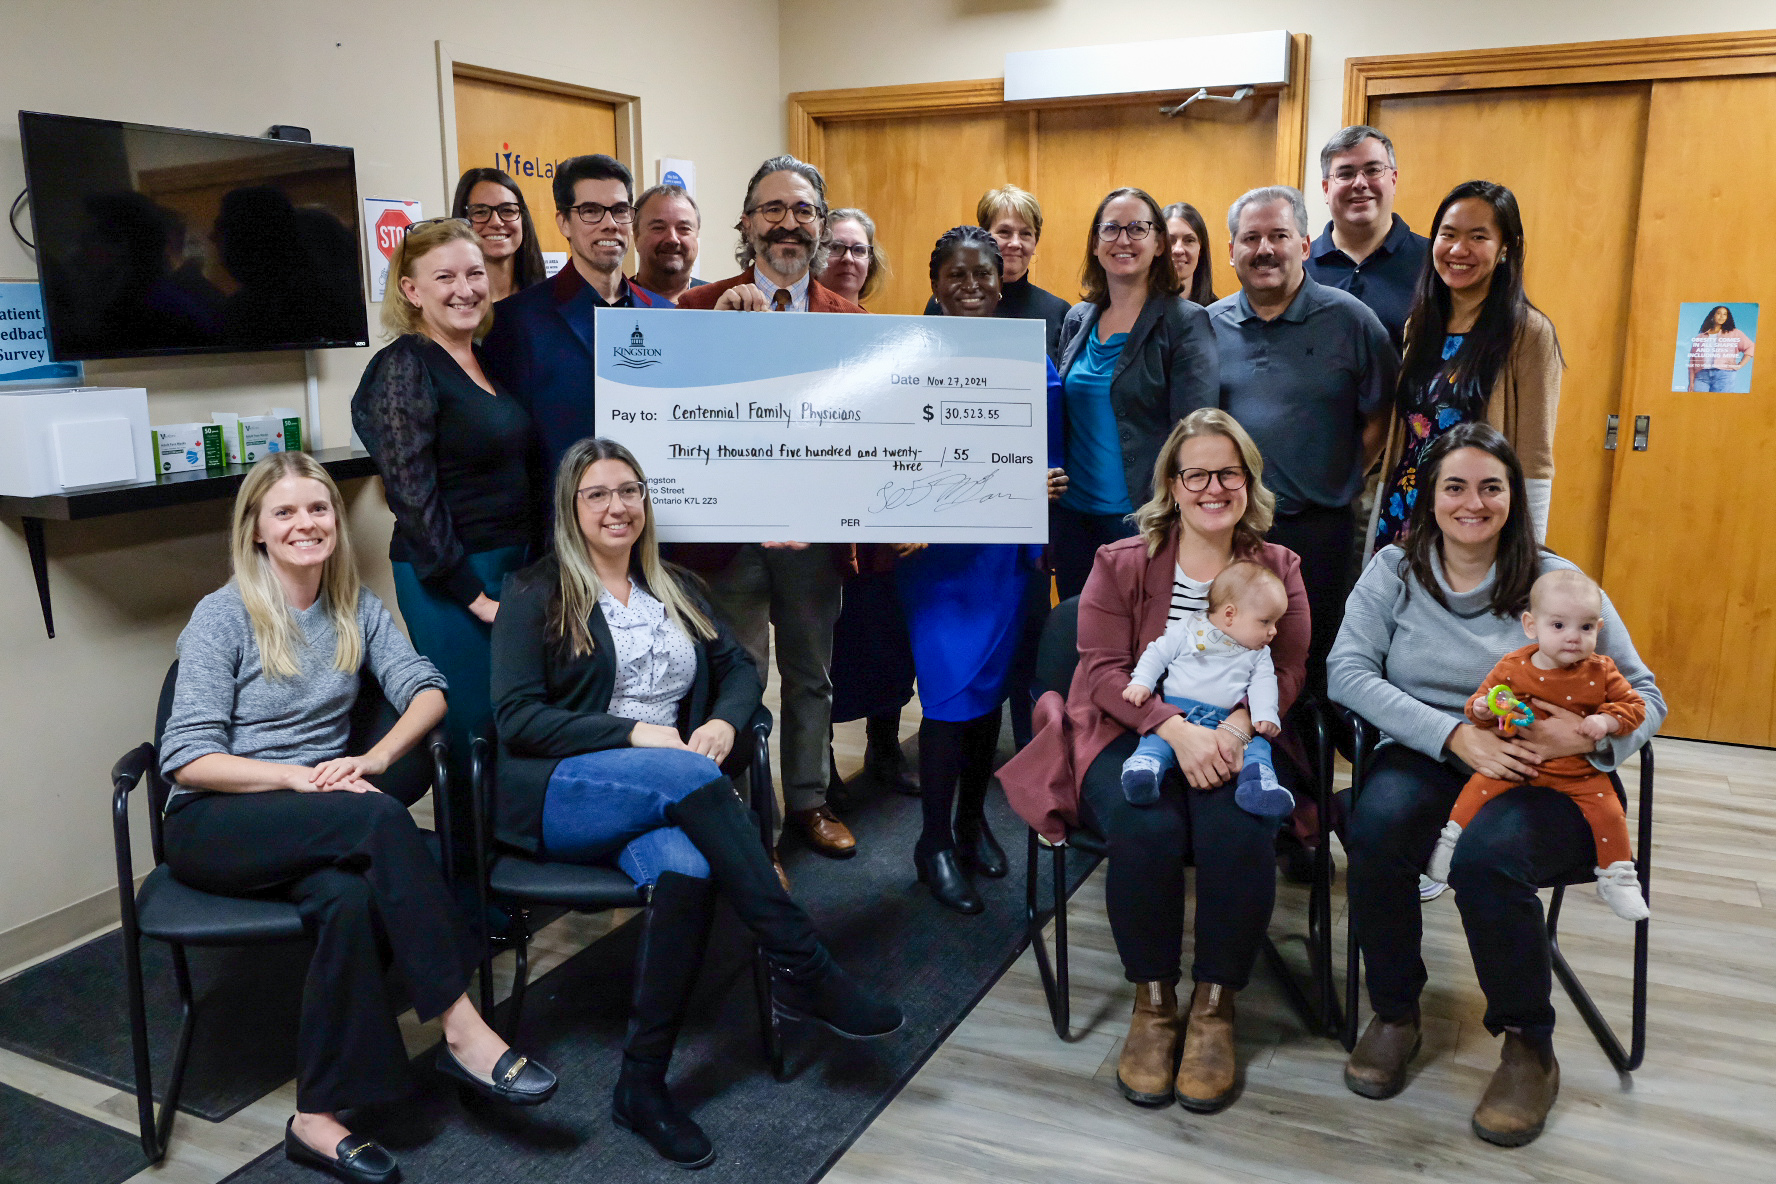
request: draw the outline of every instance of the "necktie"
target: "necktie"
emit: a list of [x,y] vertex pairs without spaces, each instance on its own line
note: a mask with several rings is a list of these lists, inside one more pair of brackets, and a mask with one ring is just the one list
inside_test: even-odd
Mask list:
[[786,311],[790,309],[792,301],[791,292],[786,288],[777,288],[773,294],[772,300],[774,311]]

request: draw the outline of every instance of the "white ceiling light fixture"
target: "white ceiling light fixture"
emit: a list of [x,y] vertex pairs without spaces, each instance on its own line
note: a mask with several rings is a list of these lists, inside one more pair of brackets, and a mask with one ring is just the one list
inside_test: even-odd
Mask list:
[[1019,101],[1187,91],[1197,92],[1190,101],[1223,98],[1206,92],[1215,88],[1279,88],[1288,85],[1291,37],[1287,30],[1272,31],[1009,53],[1005,55],[1004,100]]

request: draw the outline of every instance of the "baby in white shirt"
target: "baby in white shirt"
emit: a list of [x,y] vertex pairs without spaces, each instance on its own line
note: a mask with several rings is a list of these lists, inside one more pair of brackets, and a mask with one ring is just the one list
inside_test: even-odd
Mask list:
[[[1138,706],[1146,702],[1164,673],[1165,702],[1182,710],[1186,721],[1229,733],[1244,743],[1243,760],[1235,791],[1235,803],[1249,813],[1265,817],[1286,815],[1294,809],[1293,795],[1276,780],[1269,740],[1280,732],[1278,687],[1269,648],[1289,602],[1283,582],[1267,568],[1255,562],[1239,561],[1226,567],[1210,586],[1207,612],[1189,612],[1169,624],[1164,634],[1147,647],[1134,669],[1123,699]],[[1133,805],[1149,805],[1158,799],[1161,780],[1178,763],[1169,743],[1150,732],[1123,765],[1120,782],[1126,799]],[[1226,722],[1229,713],[1243,702],[1248,706],[1256,735],[1248,737]]]

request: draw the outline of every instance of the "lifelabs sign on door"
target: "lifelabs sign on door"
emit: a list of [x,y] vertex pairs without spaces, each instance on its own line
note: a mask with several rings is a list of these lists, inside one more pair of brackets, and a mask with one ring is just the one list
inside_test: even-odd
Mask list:
[[396,248],[410,226],[424,218],[419,200],[369,198],[364,200],[365,214],[364,221],[371,300],[378,303],[384,299],[391,259]]

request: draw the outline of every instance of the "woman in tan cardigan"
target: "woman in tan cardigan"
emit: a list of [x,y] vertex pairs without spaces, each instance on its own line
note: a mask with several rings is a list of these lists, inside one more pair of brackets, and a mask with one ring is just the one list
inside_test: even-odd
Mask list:
[[1406,350],[1396,394],[1394,423],[1383,462],[1384,483],[1376,500],[1370,550],[1400,541],[1418,496],[1418,465],[1433,441],[1457,424],[1484,420],[1503,433],[1522,461],[1536,540],[1545,540],[1554,469],[1553,446],[1562,359],[1553,323],[1529,302],[1523,291],[1524,237],[1518,205],[1509,188],[1477,179],[1457,186],[1443,200],[1435,216],[1431,253],[1420,278],[1406,329]]

